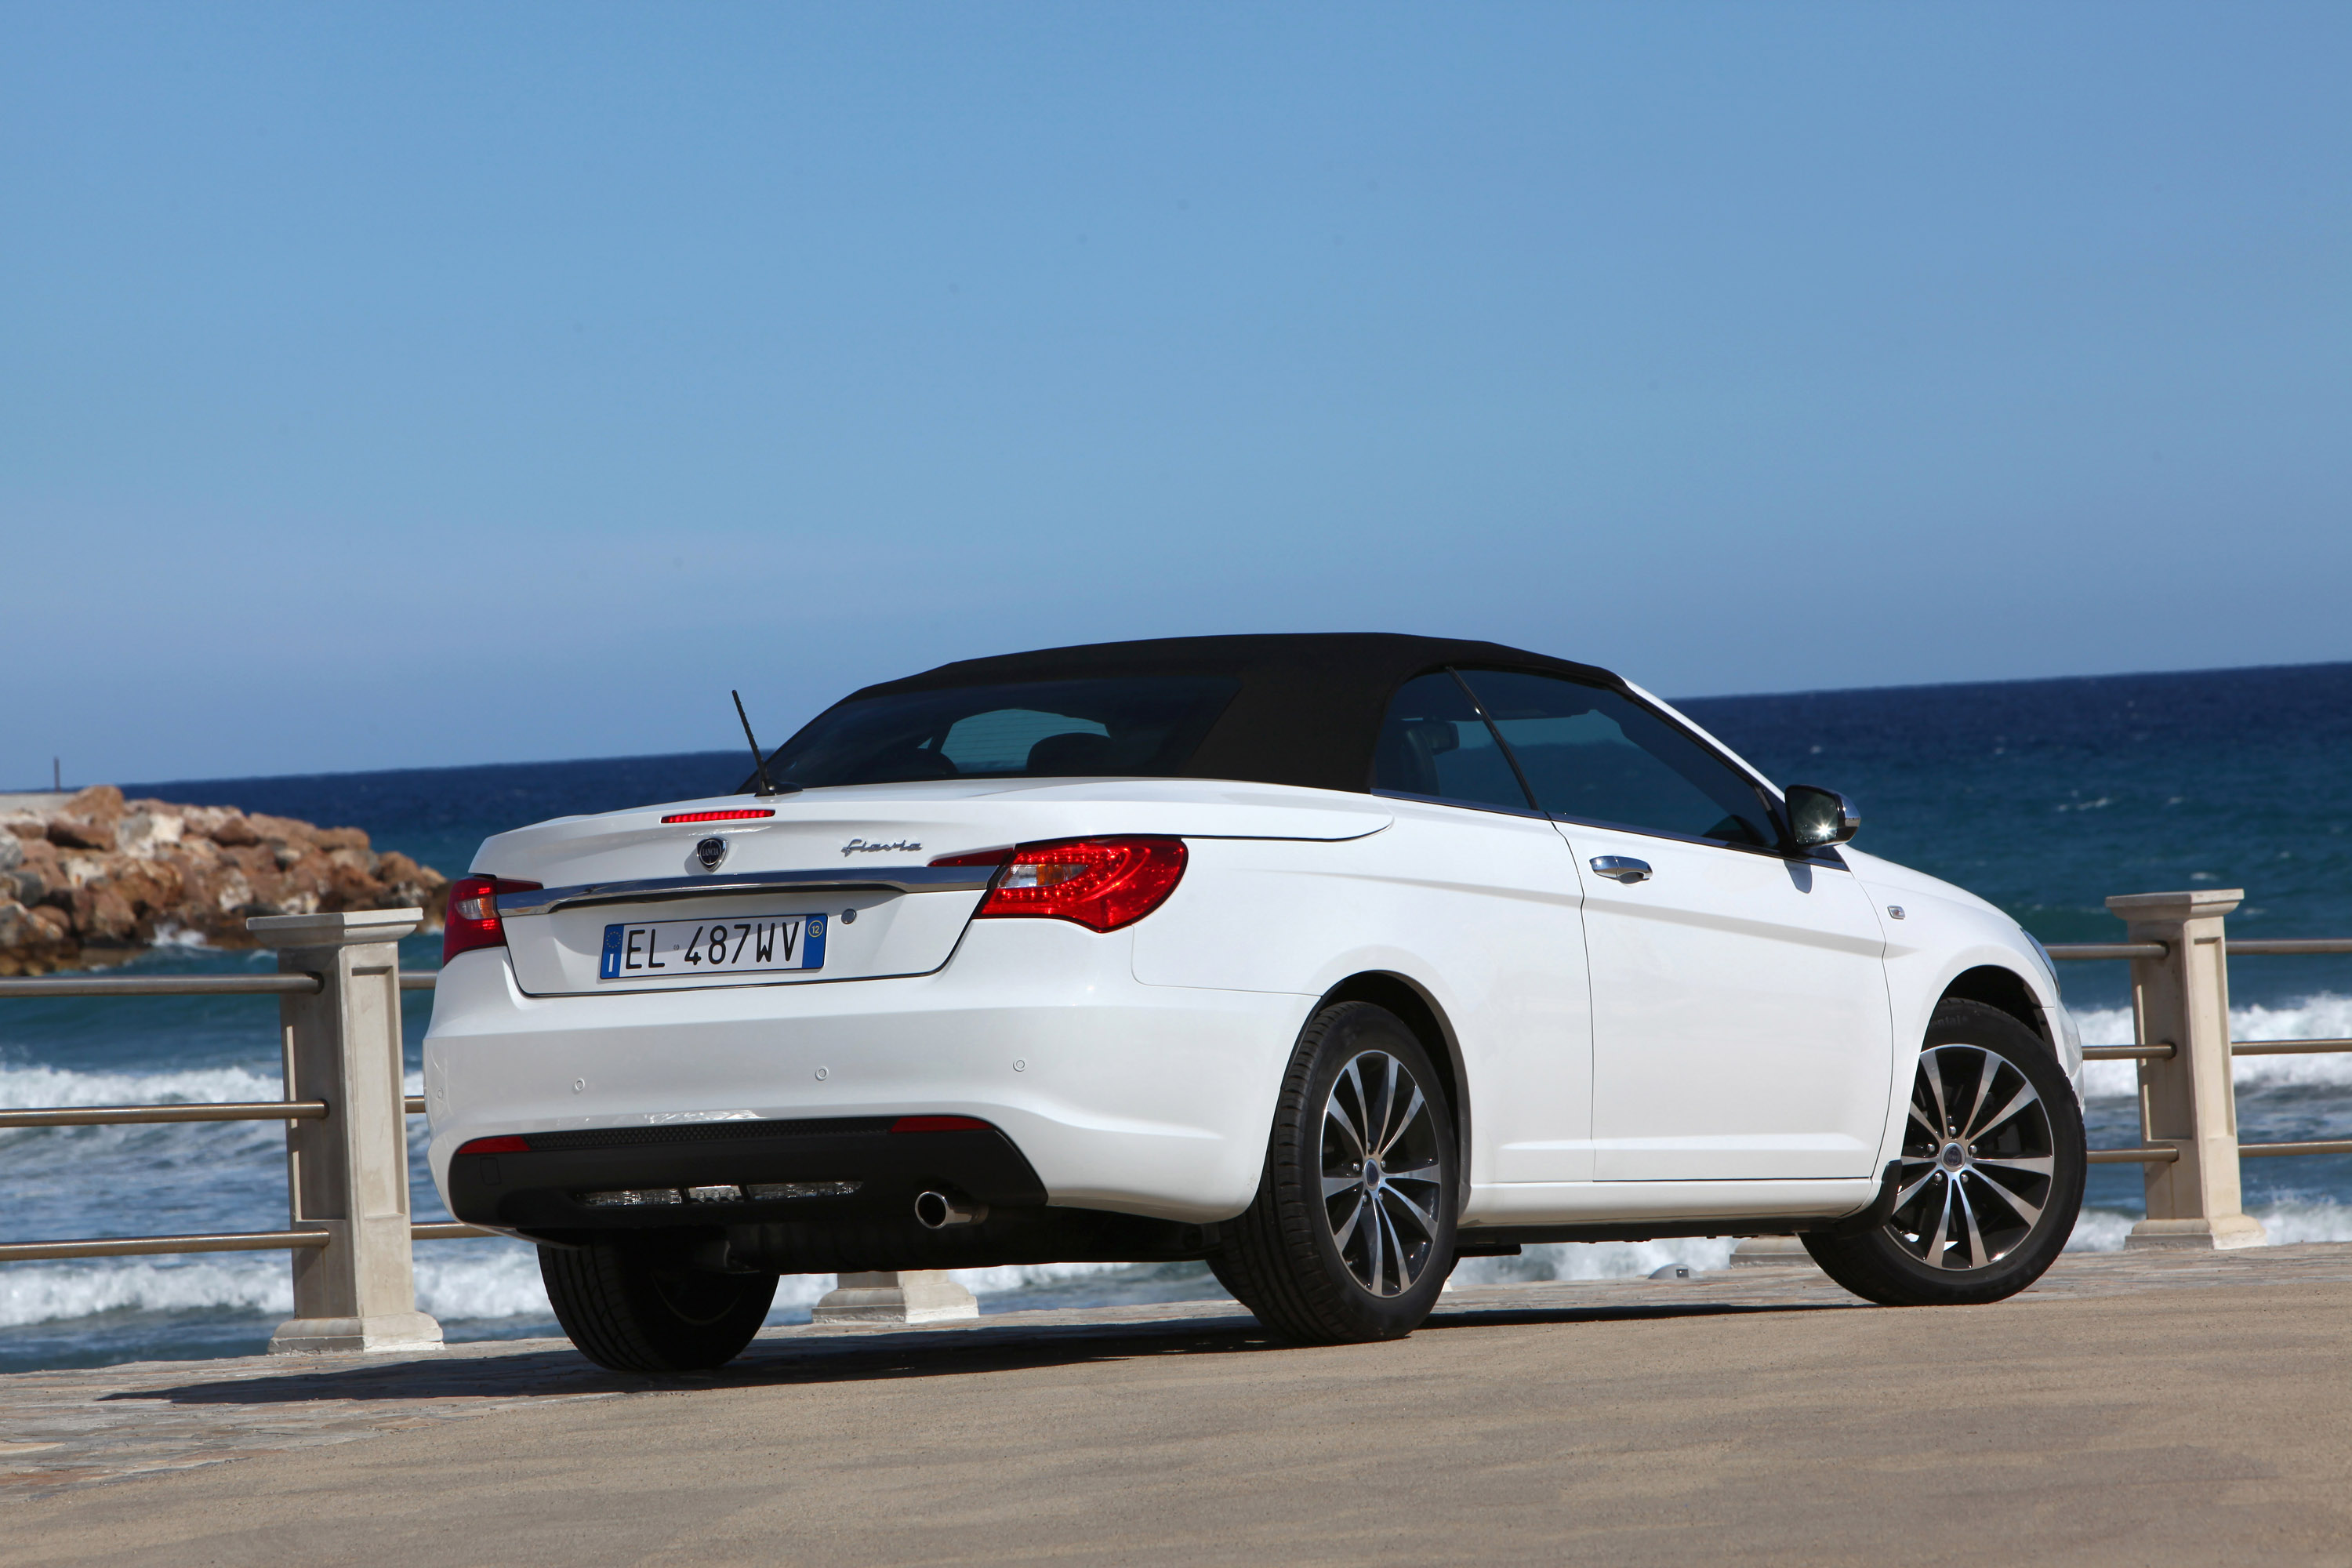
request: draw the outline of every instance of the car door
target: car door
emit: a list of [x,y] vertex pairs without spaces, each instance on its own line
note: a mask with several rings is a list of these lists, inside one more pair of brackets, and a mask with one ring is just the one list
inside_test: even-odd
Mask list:
[[[1473,1183],[1557,1183],[1591,1181],[1591,994],[1573,867],[1552,823],[1531,803],[1515,769],[1456,677],[1442,671],[1405,682],[1390,702],[1375,752],[1374,793],[1441,809],[1402,812],[1378,853],[1405,858],[1391,872],[1425,930],[1415,943],[1444,960],[1473,1096]],[[1358,897],[1377,897],[1381,889],[1368,883]]]
[[1614,688],[1523,672],[1463,671],[1537,798],[1567,838],[1584,889],[1583,919],[1592,991],[1594,1178],[1601,1181],[1793,1180],[1869,1176],[1885,1122],[1891,1063],[1891,1019],[1883,966],[1884,939],[1866,894],[1832,850],[1784,855],[1776,807],[1748,775],[1663,712]]

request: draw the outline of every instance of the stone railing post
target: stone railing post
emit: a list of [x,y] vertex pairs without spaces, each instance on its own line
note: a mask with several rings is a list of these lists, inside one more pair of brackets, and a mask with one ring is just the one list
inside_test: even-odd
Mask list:
[[2130,942],[2165,943],[2166,957],[2131,961],[2136,1038],[2141,1046],[2173,1045],[2168,1059],[2142,1059],[2138,1065],[2141,1130],[2145,1144],[2173,1146],[2177,1159],[2144,1165],[2147,1217],[2131,1228],[2126,1247],[2176,1246],[2230,1248],[2263,1245],[2268,1237],[2259,1222],[2242,1213],[2238,1136],[2232,1077],[2224,917],[2242,901],[2242,889],[2111,896],[2107,908],[2128,923]]
[[971,1292],[943,1271],[885,1271],[840,1274],[836,1289],[822,1297],[813,1310],[814,1323],[923,1322],[977,1318],[977,1302]]
[[287,1124],[292,1226],[327,1232],[329,1243],[293,1253],[294,1316],[278,1327],[268,1344],[271,1353],[415,1349],[441,1343],[440,1325],[415,1308],[396,943],[420,925],[423,912],[414,909],[254,918],[246,922],[260,944],[277,950],[280,973],[311,973],[324,983],[319,994],[281,998],[281,1026],[289,1099],[324,1100],[327,1116]]

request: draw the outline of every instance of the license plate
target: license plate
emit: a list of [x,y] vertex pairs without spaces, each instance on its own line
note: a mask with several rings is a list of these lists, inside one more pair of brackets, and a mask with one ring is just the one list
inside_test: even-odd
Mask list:
[[601,981],[691,977],[703,974],[817,970],[824,965],[826,929],[824,915],[698,921],[673,921],[605,926],[599,977]]

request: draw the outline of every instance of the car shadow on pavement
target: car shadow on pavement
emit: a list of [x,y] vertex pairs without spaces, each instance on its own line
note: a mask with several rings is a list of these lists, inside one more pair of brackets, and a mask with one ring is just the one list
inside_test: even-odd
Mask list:
[[[101,1402],[152,1401],[176,1405],[281,1405],[313,1402],[558,1400],[635,1394],[951,1376],[1174,1356],[1318,1353],[1278,1340],[1244,1315],[1148,1324],[980,1326],[822,1337],[780,1336],[758,1340],[734,1363],[710,1373],[648,1376],[606,1371],[570,1349],[403,1358],[394,1362],[181,1383],[111,1393]],[[1688,1302],[1612,1307],[1444,1310],[1423,1326],[1421,1333],[1496,1327],[1596,1325],[1684,1319],[1850,1310],[1841,1305]]]

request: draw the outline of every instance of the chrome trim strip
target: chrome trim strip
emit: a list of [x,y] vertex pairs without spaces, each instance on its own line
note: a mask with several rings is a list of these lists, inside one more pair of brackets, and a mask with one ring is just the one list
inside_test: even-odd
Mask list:
[[987,889],[1000,868],[993,865],[980,866],[858,868],[855,869],[782,871],[657,879],[562,887],[499,895],[497,905],[501,917],[545,914],[566,907],[627,902],[650,902],[727,893],[797,892],[886,889],[899,893],[978,891]]

